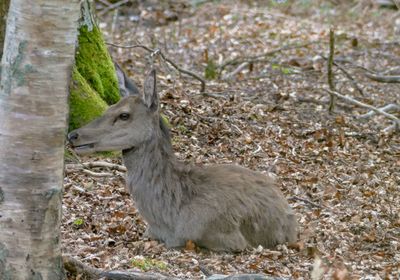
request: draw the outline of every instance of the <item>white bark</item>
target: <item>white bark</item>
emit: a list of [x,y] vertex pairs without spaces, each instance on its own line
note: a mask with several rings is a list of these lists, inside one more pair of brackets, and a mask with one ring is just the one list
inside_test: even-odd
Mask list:
[[60,230],[64,142],[68,109],[67,103],[69,79],[74,56],[80,7],[80,0],[11,0],[7,21],[7,26],[1,68],[0,101],[0,279],[64,279],[60,247]]

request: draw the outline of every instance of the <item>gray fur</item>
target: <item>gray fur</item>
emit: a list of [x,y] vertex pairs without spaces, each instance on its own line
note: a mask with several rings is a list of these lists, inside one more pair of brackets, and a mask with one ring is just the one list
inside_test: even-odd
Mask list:
[[[147,234],[152,238],[162,241],[169,247],[182,247],[190,240],[203,247],[218,251],[239,251],[260,245],[269,248],[281,243],[295,241],[297,222],[286,200],[276,186],[272,178],[239,166],[233,165],[192,166],[177,160],[173,152],[171,143],[165,126],[160,120],[158,108],[158,99],[155,87],[144,89],[144,98],[136,95],[126,97],[107,111],[105,115],[84,127],[70,133],[69,138],[76,151],[80,153],[109,150],[123,150],[124,162],[128,170],[127,179],[128,188],[136,203],[137,208],[148,224]],[[121,113],[130,113],[130,119],[125,121],[120,120]],[[145,83],[150,85],[154,76],[150,74]],[[156,111],[152,105],[157,104]]]

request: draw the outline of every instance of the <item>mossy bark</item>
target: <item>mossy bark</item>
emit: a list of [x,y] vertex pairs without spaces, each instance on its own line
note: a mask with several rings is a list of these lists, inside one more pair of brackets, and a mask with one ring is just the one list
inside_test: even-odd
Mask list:
[[1,60],[3,52],[3,48],[5,36],[6,25],[6,21],[9,5],[10,0],[1,0],[0,7],[0,60]]
[[87,80],[90,85],[102,98],[109,105],[116,103],[120,98],[119,94],[117,77],[115,73],[114,65],[106,47],[105,43],[100,30],[97,25],[93,25],[93,29],[91,30],[86,26],[82,26],[79,31],[79,47],[76,56],[76,66],[79,73]]
[[91,121],[93,119],[101,115],[107,108],[107,104],[99,95],[90,85],[84,77],[79,72],[75,66],[72,73],[72,79],[70,87],[70,95],[69,99],[70,107],[70,119],[69,126],[70,130],[72,130],[80,127]]
[[92,15],[91,7],[89,1],[85,1],[82,5],[83,10],[82,14],[81,25],[79,29],[78,43],[79,43],[75,58],[75,67],[73,71],[70,89],[70,116],[69,129],[71,130],[82,126],[99,116],[104,112],[108,105],[116,103],[120,98],[118,82],[113,62],[106,47],[101,31],[94,21]]

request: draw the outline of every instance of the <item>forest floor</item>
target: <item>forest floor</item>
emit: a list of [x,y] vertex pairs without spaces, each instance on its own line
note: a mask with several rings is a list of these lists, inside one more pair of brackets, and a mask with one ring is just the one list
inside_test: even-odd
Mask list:
[[[109,172],[111,176],[97,177],[80,171],[66,172],[62,229],[63,253],[92,266],[106,270],[136,270],[156,272],[184,279],[205,279],[204,271],[223,274],[256,273],[296,279],[399,279],[400,273],[400,135],[383,131],[392,123],[382,116],[359,117],[369,111],[338,99],[333,113],[328,112],[329,94],[323,90],[328,87],[326,59],[329,54],[329,28],[333,24],[336,37],[335,61],[355,80],[351,81],[339,67],[334,67],[335,89],[364,103],[379,107],[400,102],[400,84],[375,82],[365,76],[367,70],[400,76],[400,18],[398,12],[368,5],[368,1],[357,1],[361,4],[334,6],[331,1],[300,1],[296,4],[247,5],[242,1],[217,1],[196,6],[182,6],[157,9],[142,9],[140,22],[130,11],[130,7],[122,7],[117,21],[112,22],[112,11],[100,19],[106,41],[122,45],[140,44],[159,49],[170,59],[184,68],[208,77],[206,93],[201,95],[199,82],[188,76],[179,74],[160,58],[156,57],[158,85],[163,113],[170,121],[174,148],[178,158],[195,164],[236,163],[261,172],[274,174],[282,191],[295,211],[300,227],[299,241],[295,244],[278,246],[273,249],[257,248],[240,253],[213,253],[190,246],[181,250],[172,250],[157,242],[142,237],[146,226],[125,188],[124,172],[116,170],[92,168],[93,172]],[[150,53],[138,48],[126,49],[111,48],[111,52],[140,86],[150,66]],[[80,158],[80,162],[105,161],[122,164],[120,157],[94,156]]]

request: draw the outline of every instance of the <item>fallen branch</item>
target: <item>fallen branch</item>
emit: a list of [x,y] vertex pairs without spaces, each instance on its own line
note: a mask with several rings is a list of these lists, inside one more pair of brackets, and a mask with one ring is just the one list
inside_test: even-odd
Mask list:
[[301,48],[305,47],[317,42],[318,41],[314,42],[309,42],[304,44],[298,45],[299,44],[291,45],[287,45],[264,53],[259,55],[253,56],[241,57],[225,61],[219,67],[219,71],[220,73],[224,70],[226,66],[231,65],[235,65],[245,63],[249,63],[261,61],[265,60],[266,57],[271,56],[277,53],[282,51],[294,49]]
[[[400,106],[396,104],[389,104],[383,107],[377,109],[379,109],[385,112],[394,111],[400,111]],[[364,114],[359,116],[359,118],[368,118],[373,116],[377,113],[376,112],[371,110],[371,111],[368,112]]]
[[103,161],[96,161],[94,162],[88,162],[82,163],[83,166],[87,168],[93,168],[100,167],[107,168],[120,171],[122,172],[126,172],[127,170],[127,168],[125,166],[117,164],[107,162]]
[[238,66],[235,70],[230,73],[225,74],[221,79],[224,80],[229,80],[231,79],[237,74],[247,67],[251,63],[247,62],[244,62]]
[[112,5],[109,1],[105,0],[96,0],[101,3],[105,6],[107,7]]
[[159,54],[162,59],[168,63],[173,67],[179,72],[190,76],[194,78],[199,81],[200,81],[201,85],[201,89],[200,92],[204,92],[206,87],[206,83],[204,79],[202,78],[197,74],[193,72],[183,68],[179,66],[170,59],[164,55],[164,54],[161,50],[157,49],[152,49],[144,45],[139,44],[128,46],[123,46],[111,43],[106,43],[106,44],[114,47],[130,49],[128,48],[141,48],[153,54]]
[[369,73],[365,73],[365,76],[371,79],[372,80],[379,82],[386,83],[400,83],[400,76],[390,76],[378,75]]
[[82,169],[82,172],[87,175],[94,177],[110,177],[114,175],[113,173],[105,172],[96,172],[86,169]]
[[322,208],[321,206],[309,200],[302,198],[301,198],[297,196],[293,196],[289,198],[288,199],[288,200],[299,201],[301,201],[311,205],[312,206],[318,208]]
[[63,256],[64,269],[73,275],[81,275],[82,279],[91,279],[95,280],[102,278],[102,277],[108,280],[169,280],[178,280],[178,278],[170,277],[155,273],[150,273],[122,271],[103,271],[99,269],[91,267],[77,260],[70,256]]
[[345,100],[351,103],[360,107],[368,109],[375,112],[377,114],[378,114],[382,115],[391,120],[392,120],[393,124],[385,129],[383,130],[386,132],[393,130],[399,131],[400,129],[400,119],[393,115],[384,111],[384,110],[375,107],[361,102],[356,100],[351,97],[343,95],[335,91],[332,91],[328,89],[324,89],[324,90],[333,95],[343,100]]
[[81,171],[86,174],[90,176],[97,177],[109,177],[114,175],[113,173],[107,172],[95,172],[87,169],[90,168],[106,168],[119,171],[122,172],[126,172],[127,170],[125,166],[120,165],[107,162],[99,161],[95,161],[97,162],[88,162],[77,164],[66,164],[66,172],[69,173],[73,172],[77,170]]

